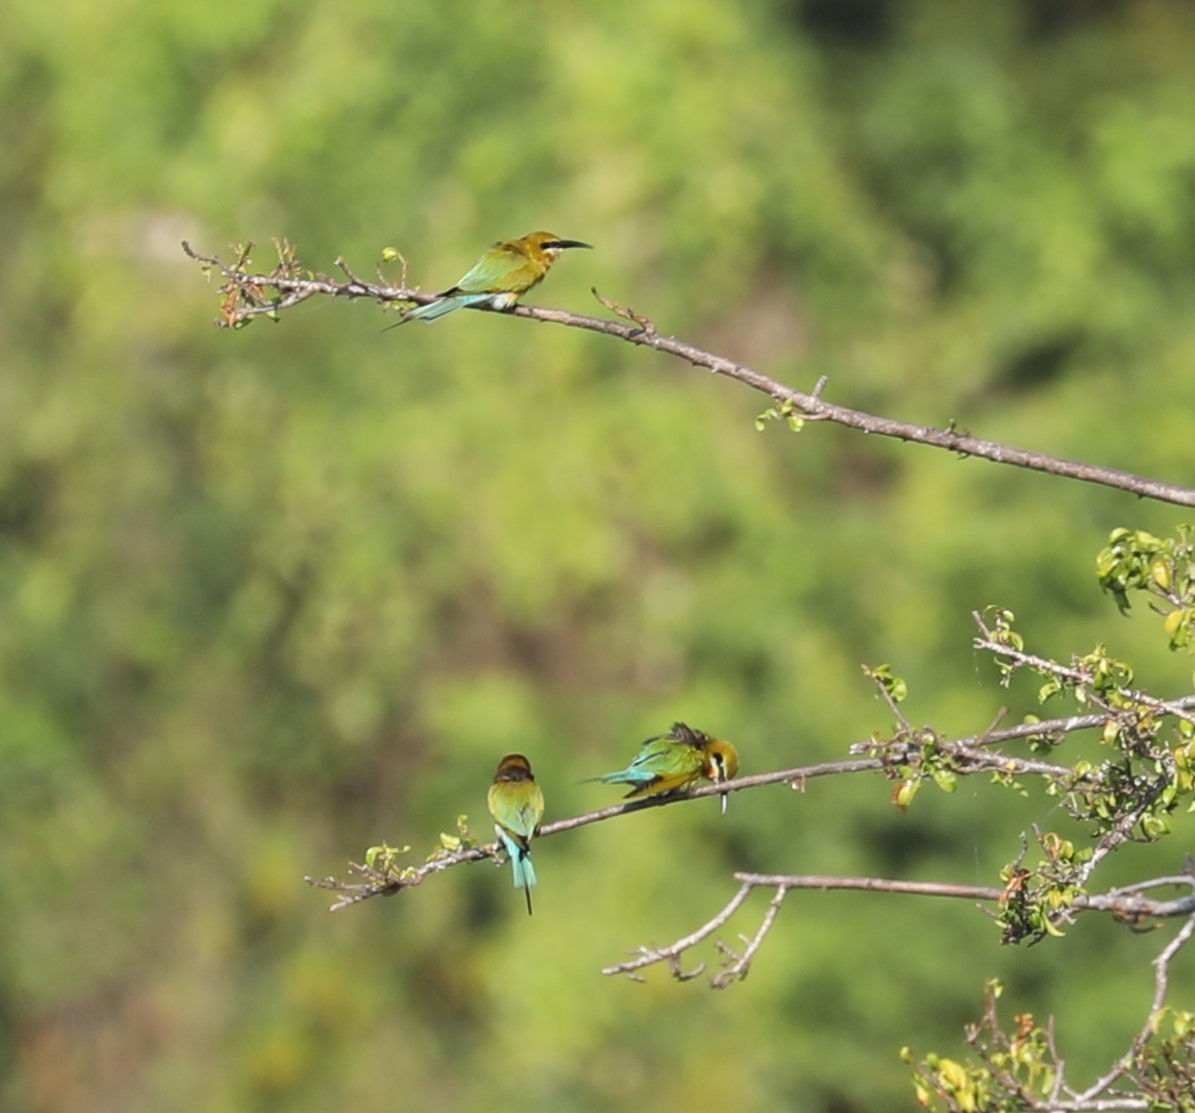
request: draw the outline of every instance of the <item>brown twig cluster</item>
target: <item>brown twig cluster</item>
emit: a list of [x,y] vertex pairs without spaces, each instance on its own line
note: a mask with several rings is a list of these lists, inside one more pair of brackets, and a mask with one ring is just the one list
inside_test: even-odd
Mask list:
[[[951,1113],[974,1113],[978,1110],[1023,1111],[1027,1113],[1112,1113],[1116,1111],[1172,1111],[1185,1113],[1195,1107],[1195,1028],[1192,1014],[1169,1008],[1172,962],[1195,934],[1195,915],[1190,914],[1180,929],[1154,959],[1154,993],[1145,1021],[1125,1053],[1091,1084],[1081,1088],[1070,1081],[1065,1060],[1059,1053],[1052,1019],[1040,1026],[1032,1014],[1017,1014],[1010,1031],[1003,1028],[997,1008],[1002,987],[997,981],[988,981],[982,1021],[967,1028],[966,1039],[980,1061],[970,1066],[934,1055],[918,1064],[908,1048],[901,1054],[913,1067],[914,1084],[922,1105],[929,1107],[936,1101]],[[1179,883],[1195,886],[1195,876],[1187,875]]]

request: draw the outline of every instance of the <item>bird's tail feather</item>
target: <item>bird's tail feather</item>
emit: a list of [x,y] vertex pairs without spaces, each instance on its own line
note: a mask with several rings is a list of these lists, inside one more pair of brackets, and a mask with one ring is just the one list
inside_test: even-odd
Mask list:
[[431,322],[460,308],[484,303],[490,300],[492,295],[488,293],[455,295],[421,306],[407,313],[403,321],[417,319],[427,322]]
[[513,839],[506,832],[498,829],[500,836],[512,867],[514,888],[525,888],[537,885],[537,878],[530,857],[530,852]]
[[537,885],[537,877],[529,853],[520,849],[511,857],[514,878],[514,887],[519,888],[527,888]]
[[637,787],[648,783],[657,779],[657,774],[649,772],[641,773],[628,770],[623,770],[584,779],[577,783],[592,783],[597,782],[611,784],[625,784]]
[[524,891],[528,915],[532,915],[532,907],[531,888],[537,884],[536,874],[528,851],[519,846],[515,845],[510,856],[512,866],[514,887]]

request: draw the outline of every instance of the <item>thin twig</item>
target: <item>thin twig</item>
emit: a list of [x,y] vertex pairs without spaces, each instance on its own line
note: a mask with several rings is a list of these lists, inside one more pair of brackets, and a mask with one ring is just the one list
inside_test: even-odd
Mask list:
[[[634,980],[643,981],[636,972],[644,967],[665,962],[673,968],[674,977],[679,969],[679,959],[682,954],[711,935],[727,922],[747,898],[754,886],[744,883],[733,898],[712,918],[694,932],[665,947],[641,947],[630,953],[638,955],[635,959],[602,969],[604,975],[626,974]],[[696,975],[691,973],[684,980]]]
[[788,890],[783,886],[779,886],[765,913],[755,934],[751,938],[743,937],[746,946],[740,955],[721,942],[717,946],[727,957],[723,971],[711,978],[711,986],[716,989],[726,988],[734,982],[745,980],[750,968],[750,964],[772,927]]
[[[1108,706],[1098,699],[1090,690],[1094,685],[1096,678],[1080,669],[1061,665],[1056,662],[1025,652],[994,636],[980,613],[976,611],[971,614],[984,636],[973,639],[973,648],[1007,658],[1019,666],[1048,672],[1086,688],[1091,699],[1107,709],[1105,719],[1124,710]],[[1174,716],[1195,725],[1195,714],[1187,710],[1188,704],[1186,700],[1171,701],[1161,700],[1140,691],[1126,688],[1122,690],[1124,696],[1136,704]]]

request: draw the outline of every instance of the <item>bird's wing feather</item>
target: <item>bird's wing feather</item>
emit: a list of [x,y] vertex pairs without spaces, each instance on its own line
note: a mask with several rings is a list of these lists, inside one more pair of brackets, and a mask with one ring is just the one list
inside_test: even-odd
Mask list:
[[484,302],[489,299],[490,295],[486,294],[454,296],[450,293],[438,295],[441,300],[429,303],[408,312],[401,323],[417,319],[425,322],[431,322],[456,310],[463,307]]
[[[701,766],[702,758],[699,750],[694,747],[680,745],[667,736],[656,736],[645,741],[639,752],[626,769],[613,772],[593,779],[606,783],[622,783],[635,786],[637,792],[651,788],[667,780],[683,782],[692,777]],[[662,792],[671,789],[658,789]]]
[[638,784],[625,798],[634,798],[646,796],[662,796],[686,787],[693,782],[695,778],[693,773],[686,771],[654,776],[650,781]]
[[496,245],[488,251],[477,262],[459,281],[453,290],[469,293],[483,292],[516,288],[518,275],[529,266],[529,261],[524,253],[511,245],[503,243]]

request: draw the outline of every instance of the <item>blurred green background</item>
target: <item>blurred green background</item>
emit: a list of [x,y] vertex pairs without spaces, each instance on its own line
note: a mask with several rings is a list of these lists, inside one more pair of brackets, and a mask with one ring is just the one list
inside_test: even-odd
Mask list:
[[[1050,804],[967,783],[952,797],[928,791],[902,816],[878,776],[779,788],[648,812],[541,842],[536,916],[528,919],[504,869],[460,867],[403,896],[334,914],[301,876],[334,873],[382,839],[428,853],[461,812],[486,836],[484,787],[507,749],[530,754],[554,819],[612,802],[615,790],[577,781],[626,763],[640,740],[680,718],[736,741],[748,773],[832,758],[890,721],[858,667],[887,661],[912,683],[909,717],[960,735],[1033,707],[1032,685],[1008,695],[970,646],[972,608],[1009,606],[1037,652],[1068,655],[1104,639],[1163,695],[1190,691],[1190,660],[1172,657],[1148,613],[1122,619],[1094,583],[1093,556],[1117,524],[1171,533],[1180,509],[822,426],[753,429],[765,398],[666,358],[583,333],[472,313],[384,335],[377,306],[321,300],[237,334],[214,329],[215,290],[177,246],[227,253],[230,242],[292,240],[308,267],[329,271],[338,253],[363,274],[394,244],[426,290],[450,284],[491,241],[545,228],[599,248],[567,255],[531,302],[599,313],[589,287],[653,317],[658,327],[808,390],[825,373],[831,401],[1187,484],[1195,483],[1195,7],[1159,1],[606,0],[602,5],[209,0],[208,4],[8,0],[0,10],[0,1107],[34,1113],[280,1110],[912,1110],[901,1044],[956,1054],[987,974],[1005,976],[1007,1010],[1058,1014],[1061,1051],[1077,1073],[1119,1054],[1145,1015],[1158,939],[1083,920],[1059,943],[1002,952],[993,925],[973,908],[862,894],[791,896],[747,983],[720,994],[655,973],[644,986],[599,976],[630,947],[684,935],[730,899],[732,869],[864,873],[993,884],[1029,822],[1056,823]],[[1169,842],[1132,866],[1162,874],[1182,864]],[[729,929],[754,931],[763,895]]]

